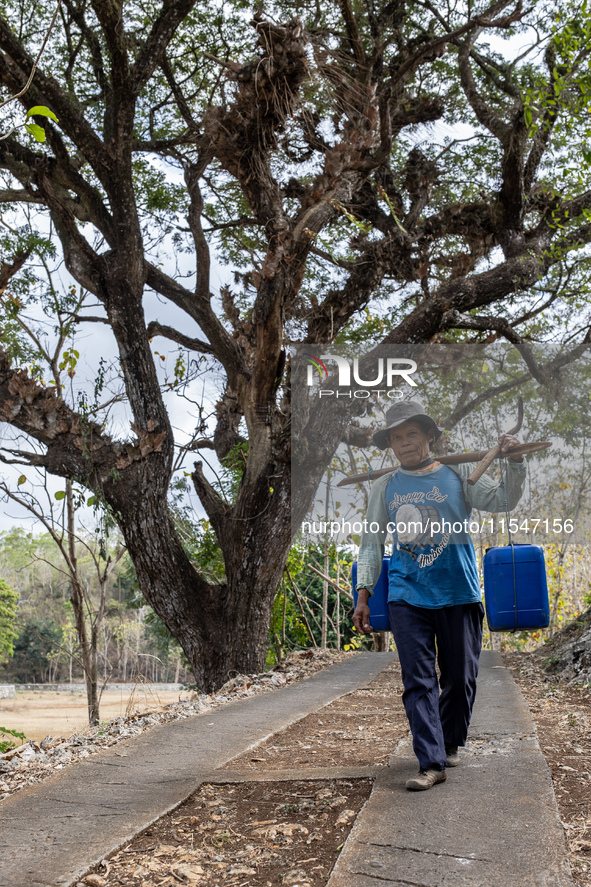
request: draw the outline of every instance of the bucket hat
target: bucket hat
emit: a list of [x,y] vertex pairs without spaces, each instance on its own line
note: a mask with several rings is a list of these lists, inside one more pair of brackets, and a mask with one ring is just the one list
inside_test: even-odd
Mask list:
[[376,446],[383,450],[387,448],[389,444],[389,434],[390,430],[408,421],[416,421],[422,426],[429,430],[433,430],[435,434],[434,440],[436,441],[443,433],[443,429],[438,426],[432,417],[427,414],[423,406],[418,400],[412,401],[399,402],[390,406],[386,413],[386,427],[381,429],[374,433],[373,437],[373,441]]

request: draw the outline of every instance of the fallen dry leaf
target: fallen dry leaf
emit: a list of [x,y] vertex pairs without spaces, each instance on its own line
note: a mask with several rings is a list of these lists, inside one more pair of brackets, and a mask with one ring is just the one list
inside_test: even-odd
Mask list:
[[355,811],[348,809],[344,809],[340,814],[336,822],[337,826],[341,825],[345,825],[349,823],[351,819],[353,819],[356,815]]
[[205,874],[205,870],[200,865],[194,864],[182,864],[174,867],[173,872],[179,877],[190,883],[197,883],[202,880],[202,876]]
[[227,873],[234,876],[237,875],[251,875],[256,874],[256,869],[243,865],[238,864],[236,865],[231,865],[229,868]]
[[310,883],[306,873],[303,869],[294,869],[284,874],[282,878],[282,884],[288,887],[309,887]]

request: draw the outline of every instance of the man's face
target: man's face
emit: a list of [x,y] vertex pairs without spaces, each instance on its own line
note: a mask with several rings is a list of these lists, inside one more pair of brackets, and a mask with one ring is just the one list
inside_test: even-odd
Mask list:
[[408,421],[391,430],[389,434],[389,443],[396,457],[404,466],[411,467],[420,463],[429,457],[429,442],[433,440],[433,431],[426,432],[417,421]]

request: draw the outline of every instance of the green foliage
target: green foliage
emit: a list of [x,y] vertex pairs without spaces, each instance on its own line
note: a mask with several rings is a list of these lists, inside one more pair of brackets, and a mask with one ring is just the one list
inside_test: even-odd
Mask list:
[[67,374],[71,379],[75,374],[75,369],[81,354],[74,348],[64,350],[61,361],[58,365],[59,370],[67,370]]
[[15,629],[15,624],[17,613],[17,607],[19,598],[18,593],[7,584],[5,580],[0,578],[0,662],[4,661],[12,655],[14,650],[14,642],[17,637]]
[[[26,734],[0,726],[0,737],[5,736],[13,737],[19,740],[18,744],[22,744],[26,739]],[[0,739],[0,754],[4,754],[12,749],[17,747],[17,743],[10,739]]]
[[348,642],[343,645],[343,649],[346,651],[358,651],[372,649],[373,643],[372,635],[358,632],[358,630],[353,625],[351,637]]
[[48,680],[50,671],[49,658],[61,641],[62,634],[59,623],[52,618],[32,615],[20,622],[17,636],[14,642],[14,648],[12,657],[5,667],[4,672],[10,678],[19,683],[42,683]]
[[[35,116],[48,118],[58,123],[58,119],[54,113],[50,109],[45,106],[34,106],[27,111],[26,120],[29,121],[31,117]],[[28,121],[25,125],[25,130],[38,142],[45,142],[46,138],[46,134],[44,128],[37,124]]]

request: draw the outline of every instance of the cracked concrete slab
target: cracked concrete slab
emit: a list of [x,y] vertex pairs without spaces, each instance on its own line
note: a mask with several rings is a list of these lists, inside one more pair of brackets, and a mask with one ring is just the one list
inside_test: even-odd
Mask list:
[[497,654],[483,652],[472,728],[459,768],[449,769],[447,781],[426,792],[407,792],[404,782],[418,770],[409,742],[400,743],[387,771],[378,776],[374,789],[347,840],[327,887],[378,887],[390,884],[417,887],[505,887],[509,884],[524,887],[572,887],[563,833],[553,792],[549,770],[539,748],[529,710],[519,690]]
[[161,725],[112,749],[72,766],[56,776],[21,791],[0,804],[0,887],[67,887],[81,877],[86,871],[165,813],[179,805],[216,769],[286,726],[342,696],[368,685],[392,660],[394,653],[362,654],[320,672],[304,681],[264,695],[243,699],[190,718]]

